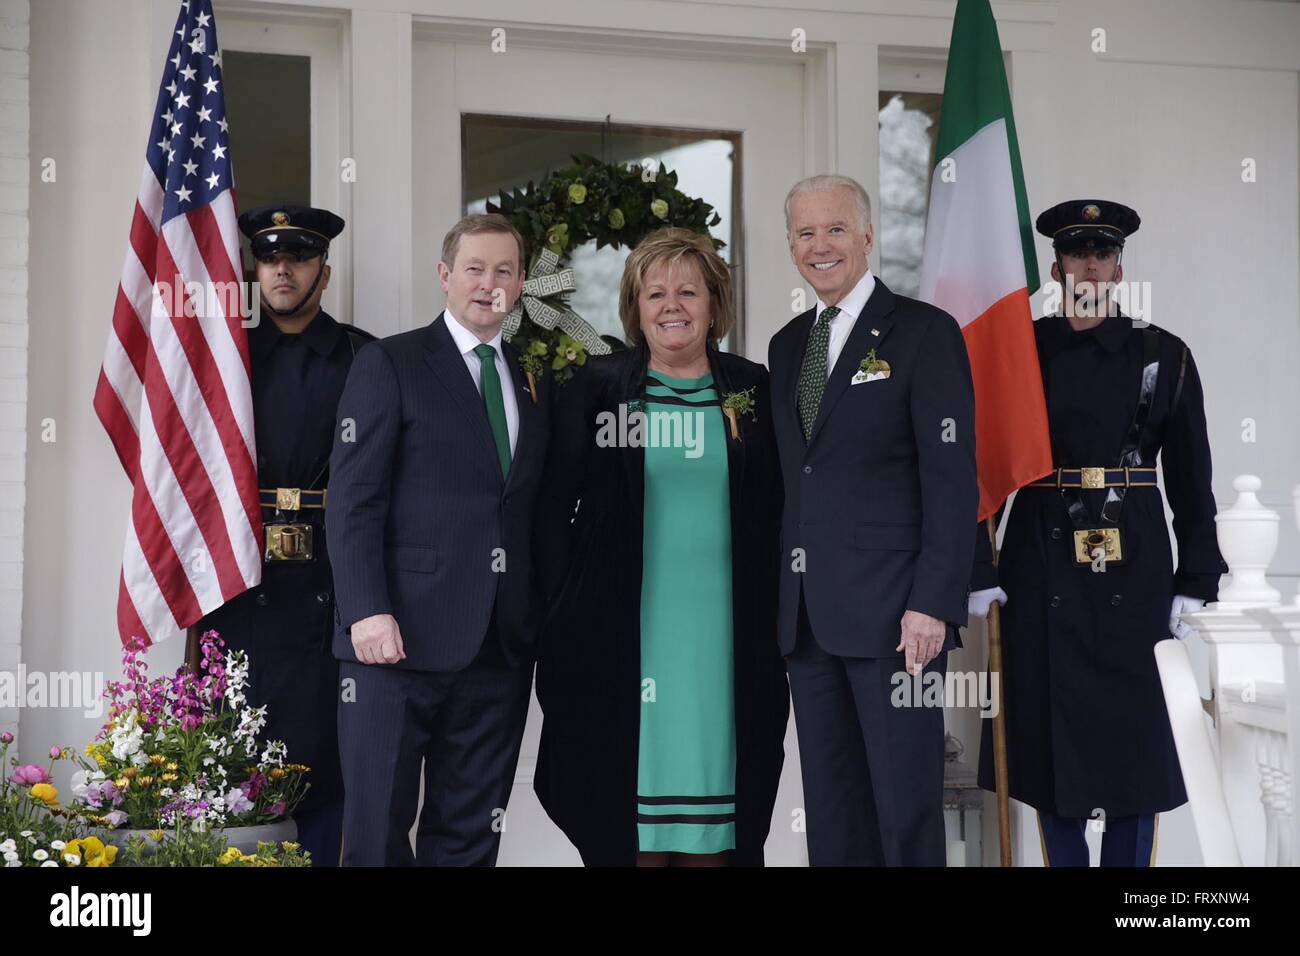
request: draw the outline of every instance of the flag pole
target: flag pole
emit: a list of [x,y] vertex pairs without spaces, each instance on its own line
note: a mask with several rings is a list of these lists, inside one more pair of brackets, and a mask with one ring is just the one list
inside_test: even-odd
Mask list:
[[200,641],[200,629],[197,624],[186,628],[186,645],[184,663],[186,670],[195,675],[199,674],[201,660]]
[[[993,745],[1000,856],[1000,866],[1008,868],[1012,866],[1008,773],[1005,720],[1005,701],[1002,689],[1002,657],[1000,619],[1000,605],[994,600],[990,606],[988,617],[988,667],[992,682],[996,710],[993,719]],[[986,519],[985,526],[989,538],[995,570],[998,563],[995,516],[991,515]]]

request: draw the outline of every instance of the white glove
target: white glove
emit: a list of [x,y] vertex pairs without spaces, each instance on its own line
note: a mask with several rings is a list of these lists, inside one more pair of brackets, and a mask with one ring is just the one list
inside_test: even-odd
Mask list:
[[971,592],[968,596],[968,615],[972,618],[986,619],[993,603],[1005,605],[1008,599],[1006,592],[998,587]]
[[1186,623],[1180,620],[1180,614],[1202,610],[1205,606],[1205,600],[1183,595],[1178,595],[1173,598],[1170,612],[1169,629],[1172,636],[1180,640],[1185,638],[1192,633],[1194,629]]

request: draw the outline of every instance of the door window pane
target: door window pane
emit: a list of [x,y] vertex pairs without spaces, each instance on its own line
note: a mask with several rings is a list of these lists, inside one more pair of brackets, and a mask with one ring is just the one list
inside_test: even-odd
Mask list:
[[912,297],[918,294],[932,169],[942,100],[941,94],[928,94],[882,91],[879,100],[880,194],[878,199],[880,232],[878,239],[881,278],[895,292]]
[[[223,81],[229,128],[230,155],[235,163],[236,195],[240,212],[272,204],[311,205],[311,98],[309,57],[222,50]],[[247,238],[241,237],[247,279],[253,279]]]

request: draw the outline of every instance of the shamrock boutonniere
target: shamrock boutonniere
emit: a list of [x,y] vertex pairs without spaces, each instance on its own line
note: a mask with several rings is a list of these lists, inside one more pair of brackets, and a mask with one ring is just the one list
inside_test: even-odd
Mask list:
[[547,349],[546,343],[539,341],[533,341],[520,359],[520,365],[525,375],[528,388],[534,404],[538,402],[536,382],[541,377],[544,366],[542,359]]
[[727,393],[724,397],[722,404],[723,411],[729,422],[731,435],[734,440],[740,440],[739,427],[739,418],[743,415],[748,415],[756,421],[755,409],[756,405],[753,396],[754,387],[742,391]]
[[875,376],[886,378],[890,375],[891,370],[889,364],[886,360],[877,357],[874,347],[867,354],[860,364],[859,369],[860,373],[868,377]]

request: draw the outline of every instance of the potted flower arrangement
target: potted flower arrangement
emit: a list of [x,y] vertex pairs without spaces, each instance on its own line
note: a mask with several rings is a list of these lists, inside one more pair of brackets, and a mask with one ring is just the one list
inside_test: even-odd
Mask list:
[[242,650],[223,655],[224,642],[211,630],[201,637],[201,663],[197,673],[182,667],[172,676],[149,679],[139,643],[123,649],[124,680],[107,685],[108,717],[97,737],[74,759],[81,768],[72,781],[73,800],[68,810],[98,838],[124,847],[129,862],[151,865],[229,865],[251,855],[292,865],[307,862],[292,840],[297,831],[289,815],[306,791],[307,766],[288,762],[285,745],[278,741],[259,742],[267,708],[249,706],[245,693],[249,664]]
[[59,811],[58,792],[53,781],[53,769],[55,761],[71,758],[71,752],[58,746],[51,748],[49,765],[20,764],[8,755],[15,738],[11,732],[0,733],[0,768],[9,767],[7,772],[0,769],[0,865],[7,867],[39,866],[50,867],[86,865],[96,867],[111,865],[118,850],[97,839],[80,839],[81,833],[74,820]]

